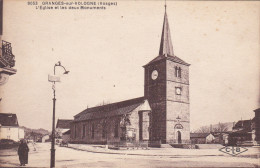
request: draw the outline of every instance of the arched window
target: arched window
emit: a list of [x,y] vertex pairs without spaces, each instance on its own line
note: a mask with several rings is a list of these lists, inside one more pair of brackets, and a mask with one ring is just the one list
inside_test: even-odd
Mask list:
[[86,135],[86,125],[84,124],[82,128],[83,133],[82,137],[83,139]]
[[105,120],[102,124],[102,138],[106,138],[107,131],[106,130],[106,122]]
[[119,133],[119,123],[116,119],[115,124],[114,133],[114,137],[118,137]]
[[175,77],[178,77],[178,68],[179,67],[175,66]]
[[74,126],[74,138],[76,138],[76,123]]
[[182,74],[181,73],[182,69],[179,67],[175,66],[175,77],[177,77],[181,78]]
[[181,77],[181,68],[179,66],[178,73],[178,77],[182,78]]
[[95,132],[94,127],[94,123],[92,123],[91,128],[91,138],[94,139],[94,130]]

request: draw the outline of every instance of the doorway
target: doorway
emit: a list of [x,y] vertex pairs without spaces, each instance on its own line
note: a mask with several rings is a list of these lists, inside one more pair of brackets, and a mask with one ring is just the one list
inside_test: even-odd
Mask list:
[[182,143],[181,136],[181,132],[179,131],[177,131],[177,140],[178,144],[181,144]]

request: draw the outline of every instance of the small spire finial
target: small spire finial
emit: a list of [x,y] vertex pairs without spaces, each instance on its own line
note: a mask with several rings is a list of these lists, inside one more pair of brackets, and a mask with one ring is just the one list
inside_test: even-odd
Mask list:
[[166,12],[167,4],[166,5],[166,0],[165,1],[165,6],[164,4],[165,8],[165,12]]

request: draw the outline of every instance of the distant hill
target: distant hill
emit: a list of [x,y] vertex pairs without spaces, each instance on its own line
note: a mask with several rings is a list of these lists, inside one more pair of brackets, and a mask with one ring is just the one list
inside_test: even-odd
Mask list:
[[39,129],[33,129],[22,126],[23,129],[24,127],[25,134],[25,138],[28,138],[33,135],[38,137],[42,137],[44,135],[50,135],[51,133],[47,130],[41,128]]
[[232,131],[233,123],[234,122],[223,122],[225,123],[221,123],[209,125],[203,126],[199,128],[192,132],[199,133],[207,133],[211,131]]

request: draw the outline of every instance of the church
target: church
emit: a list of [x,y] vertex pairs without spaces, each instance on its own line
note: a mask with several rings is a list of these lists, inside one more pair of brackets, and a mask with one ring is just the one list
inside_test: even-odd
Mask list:
[[189,90],[189,64],[178,57],[174,53],[171,38],[169,25],[165,5],[165,11],[159,51],[159,55],[143,66],[144,70],[144,95],[145,96],[119,102],[85,109],[75,116],[70,126],[71,132],[70,139],[71,143],[78,143],[101,144],[128,142],[136,143],[145,141],[150,142],[156,141],[162,144],[186,144],[190,143],[190,113]]

